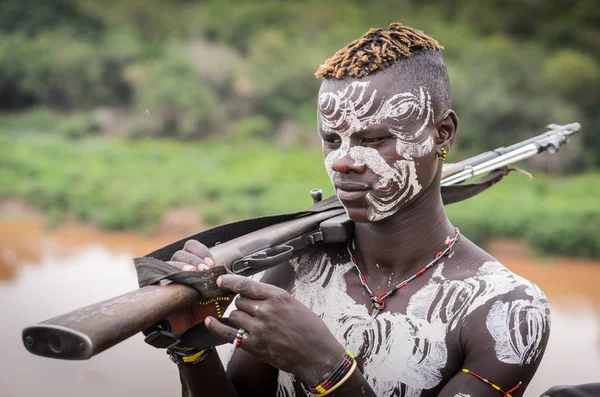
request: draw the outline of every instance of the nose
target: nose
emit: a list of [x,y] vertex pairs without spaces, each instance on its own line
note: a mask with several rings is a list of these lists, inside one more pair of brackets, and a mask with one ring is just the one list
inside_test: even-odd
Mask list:
[[335,158],[331,165],[331,169],[336,172],[345,174],[351,172],[359,173],[360,174],[364,173],[365,169],[365,165],[358,165],[356,161],[348,153],[344,155]]

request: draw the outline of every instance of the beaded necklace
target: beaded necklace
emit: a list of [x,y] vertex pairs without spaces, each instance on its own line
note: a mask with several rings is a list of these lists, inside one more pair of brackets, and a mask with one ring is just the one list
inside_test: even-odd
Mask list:
[[439,251],[433,260],[422,268],[417,272],[400,283],[388,291],[383,292],[376,296],[368,285],[365,277],[357,265],[357,261],[352,251],[353,250],[354,240],[346,246],[353,265],[354,270],[358,276],[363,287],[370,296],[370,298],[373,308],[372,319],[376,317],[385,307],[385,299],[392,295],[430,268],[434,266],[439,262],[441,258],[448,256],[452,253],[454,245],[460,239],[460,232],[458,228],[455,228],[455,237],[447,241],[445,251]]

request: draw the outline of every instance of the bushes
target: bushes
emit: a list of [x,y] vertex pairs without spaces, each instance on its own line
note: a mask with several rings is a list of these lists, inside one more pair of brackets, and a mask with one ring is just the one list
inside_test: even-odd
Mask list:
[[519,238],[527,241],[536,248],[544,252],[586,257],[600,257],[600,210],[597,206],[597,201],[600,196],[600,173],[591,173],[563,180],[549,178],[539,173],[531,183],[518,175],[512,174],[504,181],[476,197],[466,201],[448,206],[447,211],[452,221],[471,239],[480,244],[492,238]]
[[560,213],[554,213],[544,214],[543,218],[534,220],[538,224],[526,231],[526,238],[533,246],[543,251],[574,256],[596,258],[600,257],[600,213],[596,210],[582,210],[577,208],[573,208]]
[[162,122],[158,135],[165,136],[199,137],[208,135],[212,126],[222,115],[220,111],[219,101],[215,93],[194,69],[191,59],[184,48],[174,46],[163,57],[130,67],[127,72],[128,81],[134,86],[136,95],[137,110],[141,113],[148,111],[158,116]]
[[600,135],[593,129],[600,124],[599,108],[600,62],[595,30],[599,14],[593,0],[563,1],[551,7],[537,0],[523,5],[487,0],[475,5],[463,0],[447,0],[443,5],[430,0],[372,1],[368,14],[358,2],[204,0],[167,2],[159,0],[57,0],[52,2],[4,0],[0,7],[0,109],[15,109],[35,105],[81,112],[96,107],[118,107],[133,119],[149,110],[153,114],[128,124],[119,134],[135,137],[156,135],[189,138],[202,138],[231,130],[235,123],[267,117],[274,135],[289,130],[286,124],[295,123],[306,129],[300,109],[314,109],[319,83],[312,73],[326,58],[371,27],[384,27],[396,18],[441,40],[453,87],[453,104],[461,120],[460,137],[451,155],[461,152],[466,156],[537,133],[545,124],[579,121],[588,132],[579,147],[572,146],[572,155],[544,169],[558,173],[572,172],[585,167],[600,165]]
[[182,205],[197,209],[207,223],[214,224],[269,213],[293,211],[311,205],[309,190],[318,187],[329,188],[327,175],[322,171],[321,153],[309,153],[297,148],[276,149],[266,147],[259,142],[230,145],[213,141],[186,144],[167,141],[140,140],[135,142],[109,141],[99,138],[84,139],[74,143],[65,139],[40,135],[20,137],[14,134],[0,135],[0,196],[21,197],[52,216],[57,221],[69,214],[103,228],[112,229],[134,229],[151,232],[163,213],[170,208]]
[[[164,212],[176,206],[195,208],[207,224],[216,224],[256,216],[299,210],[310,205],[309,189],[323,188],[326,196],[332,194],[331,184],[323,168],[322,156],[319,150],[310,151],[293,146],[279,148],[253,140],[221,142],[211,140],[200,143],[142,140],[131,142],[88,137],[75,142],[53,136],[5,134],[0,136],[0,196],[22,197],[43,210],[56,222],[69,214],[103,228],[114,229],[134,229],[151,232]],[[517,238],[526,240],[542,252],[591,257],[600,257],[600,210],[597,206],[597,199],[600,195],[600,173],[590,173],[563,180],[551,179],[539,173],[531,183],[518,174],[511,174],[504,181],[476,197],[447,207],[450,218],[466,236],[480,244],[492,238]]]

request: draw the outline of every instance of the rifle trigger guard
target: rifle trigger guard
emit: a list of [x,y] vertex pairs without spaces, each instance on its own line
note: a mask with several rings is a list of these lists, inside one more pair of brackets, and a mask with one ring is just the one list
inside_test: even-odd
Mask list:
[[272,247],[237,260],[231,264],[231,271],[235,274],[241,274],[251,269],[260,271],[267,269],[280,263],[281,262],[292,259],[294,250],[293,246],[287,245],[279,245],[281,246]]

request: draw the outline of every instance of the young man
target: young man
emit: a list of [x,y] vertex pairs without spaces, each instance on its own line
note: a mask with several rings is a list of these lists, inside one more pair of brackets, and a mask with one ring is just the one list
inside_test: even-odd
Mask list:
[[[179,364],[184,396],[304,396],[309,395],[430,397],[522,395],[541,361],[549,334],[550,314],[545,296],[535,285],[512,273],[461,234],[445,215],[440,193],[442,163],[450,149],[457,133],[458,119],[451,107],[448,77],[438,43],[420,31],[394,23],[387,30],[373,29],[333,55],[316,73],[324,78],[318,97],[318,128],[322,139],[326,167],[341,202],[355,225],[354,239],[346,244],[328,245],[286,265],[270,269],[260,282],[233,275],[222,276],[217,283],[222,290],[241,295],[229,317],[232,327],[221,324],[201,306],[170,318],[175,333],[202,319],[214,336],[238,346],[225,372],[215,351],[190,354],[187,361],[193,365]],[[184,270],[202,270],[215,264],[207,247],[191,240],[170,262]]]

